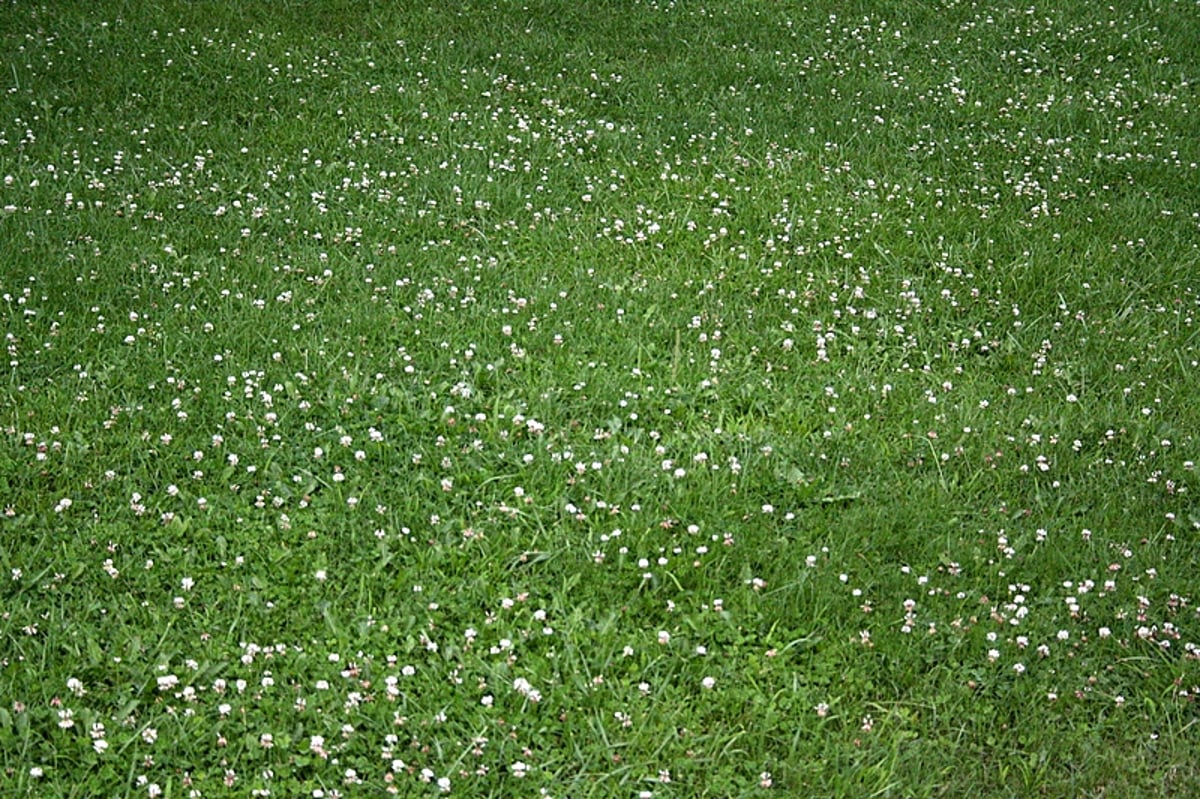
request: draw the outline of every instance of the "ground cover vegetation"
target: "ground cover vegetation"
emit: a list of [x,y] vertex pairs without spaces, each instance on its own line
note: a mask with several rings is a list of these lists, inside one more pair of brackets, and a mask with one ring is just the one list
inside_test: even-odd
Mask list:
[[1190,0],[1100,4],[1080,0],[715,2],[128,2],[4,4],[0,17],[0,314],[6,361],[0,392],[0,792],[7,796],[322,797],[1195,796],[1200,788],[1200,513],[1197,472],[1200,7]]

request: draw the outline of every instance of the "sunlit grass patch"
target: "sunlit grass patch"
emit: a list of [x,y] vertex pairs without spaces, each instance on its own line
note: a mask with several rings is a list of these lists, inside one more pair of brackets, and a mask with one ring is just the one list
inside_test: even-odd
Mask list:
[[1065,1],[1046,6],[617,3],[374,8],[334,1],[266,11],[236,4],[13,7],[0,21],[9,74],[0,103],[0,305],[5,351],[0,458],[0,770],[14,795],[270,796],[440,795],[514,797],[1194,795],[1199,649],[1196,598],[1197,161],[1192,8],[1098,8]]

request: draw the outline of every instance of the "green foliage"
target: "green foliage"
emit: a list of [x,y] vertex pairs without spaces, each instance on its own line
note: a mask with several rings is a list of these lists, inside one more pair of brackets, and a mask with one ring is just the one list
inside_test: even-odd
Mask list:
[[373,4],[336,0],[259,4],[132,1],[12,6],[0,19],[7,85],[0,102],[0,307],[8,368],[0,389],[0,785],[12,796],[336,796],[607,797],[1196,795],[1200,656],[1197,478],[1198,149],[1194,79],[1200,18],[1183,0],[1137,5],[1054,4],[671,2]]

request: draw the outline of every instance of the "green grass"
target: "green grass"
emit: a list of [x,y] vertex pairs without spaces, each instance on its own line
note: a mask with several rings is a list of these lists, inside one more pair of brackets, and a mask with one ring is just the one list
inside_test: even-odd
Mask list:
[[847,2],[367,4],[344,0],[259,4],[127,1],[98,4],[7,4],[0,26],[0,315],[8,364],[0,390],[0,794],[34,796],[851,797],[1195,796],[1200,790],[1200,509],[1198,505],[1200,192],[1196,4]]

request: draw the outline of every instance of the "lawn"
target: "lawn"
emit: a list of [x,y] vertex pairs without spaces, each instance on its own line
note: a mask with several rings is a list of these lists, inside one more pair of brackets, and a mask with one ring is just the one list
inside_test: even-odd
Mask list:
[[99,3],[7,2],[0,16],[0,309],[7,364],[0,397],[0,795],[42,797],[483,797],[529,799],[745,797],[1192,797],[1200,794],[1200,503],[1200,6],[1191,0],[1122,3],[937,0],[649,0],[433,2],[113,0]]

